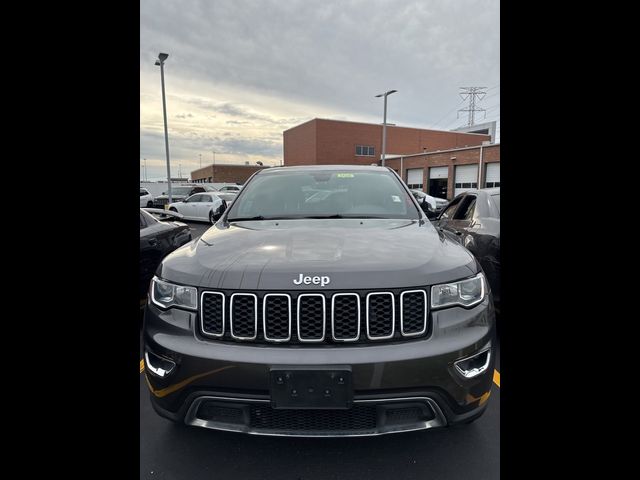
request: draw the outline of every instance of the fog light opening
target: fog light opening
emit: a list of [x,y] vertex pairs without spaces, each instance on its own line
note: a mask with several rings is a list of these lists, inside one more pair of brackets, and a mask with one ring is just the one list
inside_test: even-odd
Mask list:
[[456,369],[464,378],[473,378],[481,374],[487,370],[489,366],[491,354],[490,348],[487,349],[464,359],[459,360],[454,363]]
[[145,365],[150,372],[159,377],[163,378],[170,374],[173,370],[176,364],[172,361],[158,356],[151,352],[145,350]]

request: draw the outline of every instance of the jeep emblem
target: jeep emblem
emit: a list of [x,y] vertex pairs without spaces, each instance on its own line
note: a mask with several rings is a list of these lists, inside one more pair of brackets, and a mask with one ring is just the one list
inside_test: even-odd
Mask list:
[[301,273],[298,278],[293,280],[294,285],[299,285],[303,284],[308,285],[312,284],[315,285],[319,285],[322,287],[329,284],[330,280],[329,276],[305,276]]

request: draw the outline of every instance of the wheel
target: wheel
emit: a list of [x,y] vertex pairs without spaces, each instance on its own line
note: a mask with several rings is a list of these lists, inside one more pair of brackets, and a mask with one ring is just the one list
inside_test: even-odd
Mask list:
[[177,214],[177,209],[175,207],[171,207],[170,206],[169,211],[176,212]]
[[148,201],[147,204],[147,208],[153,208],[153,203],[152,201]]
[[209,214],[209,220],[211,224],[215,224],[216,222],[216,216],[212,210]]

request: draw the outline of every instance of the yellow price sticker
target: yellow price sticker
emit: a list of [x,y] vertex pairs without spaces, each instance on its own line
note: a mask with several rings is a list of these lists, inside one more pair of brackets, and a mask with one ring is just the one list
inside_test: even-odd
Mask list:
[[354,174],[352,173],[337,173],[336,176],[338,178],[353,178],[354,176]]

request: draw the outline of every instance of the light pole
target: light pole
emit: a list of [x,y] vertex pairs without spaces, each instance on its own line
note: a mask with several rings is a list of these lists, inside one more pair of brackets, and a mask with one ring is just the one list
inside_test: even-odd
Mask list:
[[381,164],[384,168],[385,164],[386,142],[386,128],[387,106],[387,96],[398,91],[396,90],[391,90],[384,93],[374,96],[377,98],[384,96],[384,105],[383,128],[382,151]]
[[201,169],[202,167],[202,154],[199,154],[200,166]]
[[148,181],[147,172],[147,160],[148,159],[144,158],[144,176],[145,182]]
[[161,72],[162,99],[163,105],[164,126],[165,138],[166,159],[167,169],[168,195],[168,202],[172,204],[172,189],[171,184],[170,161],[168,138],[167,116],[166,109],[165,87],[164,78],[164,62],[168,57],[169,55],[165,53],[159,53],[158,59],[155,63],[156,66],[160,66]]

